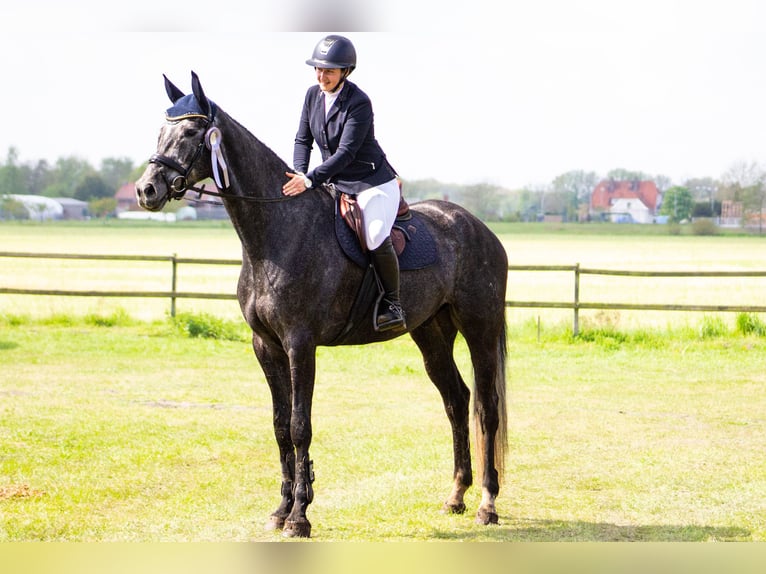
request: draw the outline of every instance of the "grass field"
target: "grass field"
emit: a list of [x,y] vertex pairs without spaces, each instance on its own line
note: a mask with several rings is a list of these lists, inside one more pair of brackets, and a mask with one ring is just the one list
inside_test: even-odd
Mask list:
[[[510,457],[498,507],[501,525],[488,528],[472,524],[480,492],[473,487],[467,496],[468,516],[448,516],[439,511],[451,483],[451,444],[448,424],[435,389],[427,381],[415,346],[405,338],[371,348],[320,349],[314,412],[315,501],[309,512],[316,540],[575,541],[766,541],[766,465],[761,454],[766,443],[766,339],[750,337],[697,338],[688,333],[619,341],[608,337],[575,341],[563,334],[546,333],[539,342],[532,326],[511,330],[509,359]],[[0,461],[0,540],[140,541],[279,540],[262,527],[278,500],[279,474],[267,387],[246,342],[183,337],[166,323],[106,326],[61,320],[48,323],[2,323],[0,346],[3,376],[0,439],[4,446]],[[465,348],[459,347],[460,368],[470,374]]]
[[[468,515],[450,517],[439,512],[451,484],[451,440],[440,398],[426,378],[416,347],[407,337],[371,347],[322,348],[319,352],[314,409],[315,502],[308,511],[316,541],[766,541],[766,393],[766,337],[734,331],[732,317],[666,318],[660,327],[622,329],[625,317],[595,313],[578,340],[568,335],[567,316],[544,318],[538,332],[535,311],[523,318],[509,311],[509,387],[510,455],[498,505],[501,525],[488,528],[472,524],[480,493],[475,487],[467,494]],[[261,528],[277,504],[280,482],[267,388],[234,308],[220,315],[230,322],[228,338],[189,337],[186,330],[167,320],[164,301],[149,321],[142,316],[144,302],[61,300],[41,304],[35,296],[0,296],[0,541],[210,541],[279,540]],[[764,240],[748,237],[591,236],[563,231],[522,233],[516,228],[499,232],[514,263],[573,264],[604,267],[705,268],[760,268]],[[0,238],[6,251],[153,254],[237,258],[240,247],[227,227],[0,226]],[[85,269],[40,269],[35,276],[56,283],[83,277]],[[23,269],[3,263],[2,285],[21,279]],[[467,352],[461,343],[457,353],[462,373],[471,378]],[[210,311],[205,301],[185,303],[192,314]],[[763,289],[746,287],[746,295],[758,298]],[[112,282],[124,271],[113,269]]]

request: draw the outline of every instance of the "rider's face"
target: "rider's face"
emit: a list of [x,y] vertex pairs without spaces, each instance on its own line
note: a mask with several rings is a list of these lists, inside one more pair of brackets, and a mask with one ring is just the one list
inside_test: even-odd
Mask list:
[[337,68],[319,68],[315,68],[318,83],[319,83],[321,90],[329,92],[333,90],[338,84],[341,79],[341,70]]

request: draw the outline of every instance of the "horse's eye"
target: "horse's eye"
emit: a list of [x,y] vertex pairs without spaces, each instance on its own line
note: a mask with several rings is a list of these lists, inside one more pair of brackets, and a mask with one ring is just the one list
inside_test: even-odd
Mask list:
[[183,137],[188,138],[195,136],[197,134],[197,130],[196,129],[188,128],[189,129],[185,129],[183,133]]

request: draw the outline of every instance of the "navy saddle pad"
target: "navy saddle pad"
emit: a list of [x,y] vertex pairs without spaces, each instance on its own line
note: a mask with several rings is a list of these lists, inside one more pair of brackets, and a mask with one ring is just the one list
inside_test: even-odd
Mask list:
[[[431,234],[417,213],[410,210],[411,218],[395,222],[394,227],[402,230],[405,236],[405,246],[399,257],[400,270],[412,270],[425,268],[435,263],[438,259],[438,254],[436,244]],[[369,255],[363,252],[359,244],[359,240],[340,214],[336,206],[335,221],[335,231],[337,239],[344,253],[354,262],[361,267],[369,266]]]

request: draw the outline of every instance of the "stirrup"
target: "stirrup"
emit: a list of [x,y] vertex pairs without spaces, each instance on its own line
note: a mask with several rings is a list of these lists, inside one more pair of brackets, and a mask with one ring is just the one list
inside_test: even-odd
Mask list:
[[380,332],[395,329],[406,329],[406,324],[403,310],[400,304],[389,300],[384,297],[380,302],[379,307],[382,305],[384,309],[376,314],[374,324],[375,331]]

